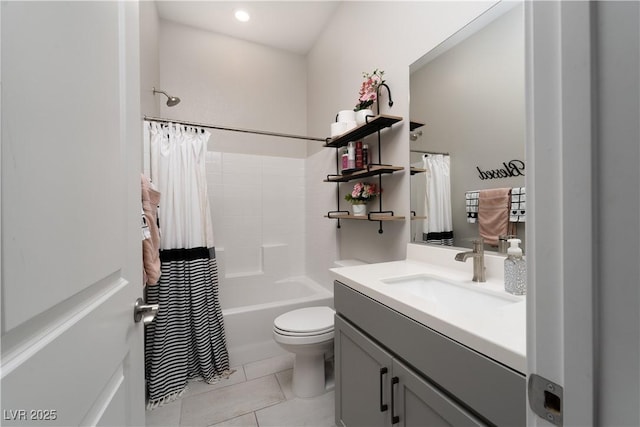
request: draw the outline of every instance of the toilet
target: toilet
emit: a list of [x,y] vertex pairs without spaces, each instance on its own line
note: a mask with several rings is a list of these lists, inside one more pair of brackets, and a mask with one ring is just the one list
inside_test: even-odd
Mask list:
[[324,306],[297,309],[283,314],[274,319],[273,338],[281,347],[295,355],[292,384],[293,392],[297,397],[308,398],[317,396],[325,392],[325,354],[333,354],[334,332],[334,309]]

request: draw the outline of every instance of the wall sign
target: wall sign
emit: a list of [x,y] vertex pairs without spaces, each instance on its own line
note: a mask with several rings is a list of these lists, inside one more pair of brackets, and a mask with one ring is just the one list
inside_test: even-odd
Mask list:
[[514,159],[508,162],[503,162],[502,167],[496,169],[490,170],[481,170],[479,166],[476,167],[479,173],[479,177],[481,180],[490,179],[497,179],[515,177],[520,176],[524,176],[525,163],[523,161]]

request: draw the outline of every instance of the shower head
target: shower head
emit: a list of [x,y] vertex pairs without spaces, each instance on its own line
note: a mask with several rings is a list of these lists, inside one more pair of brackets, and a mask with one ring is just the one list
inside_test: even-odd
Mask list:
[[171,107],[176,105],[180,102],[180,98],[176,97],[169,96],[166,92],[160,90],[156,90],[154,86],[153,90],[153,94],[160,93],[164,94],[168,99],[166,103],[167,106]]

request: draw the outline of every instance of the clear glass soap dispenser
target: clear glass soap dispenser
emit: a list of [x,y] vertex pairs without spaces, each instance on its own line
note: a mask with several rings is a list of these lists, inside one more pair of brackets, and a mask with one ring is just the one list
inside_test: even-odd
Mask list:
[[522,250],[519,246],[521,239],[509,239],[510,246],[507,251],[507,257],[504,262],[504,275],[505,291],[515,295],[522,295],[526,294],[526,262],[522,254]]

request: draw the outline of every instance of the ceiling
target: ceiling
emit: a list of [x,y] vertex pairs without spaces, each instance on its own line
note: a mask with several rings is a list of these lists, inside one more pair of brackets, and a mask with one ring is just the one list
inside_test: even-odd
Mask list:
[[[309,51],[333,14],[340,2],[331,0],[315,1],[188,1],[177,0],[170,1],[157,1],[158,13],[162,19],[261,44],[303,55]],[[236,20],[234,15],[235,9],[244,9],[252,15],[249,22],[243,23]]]

